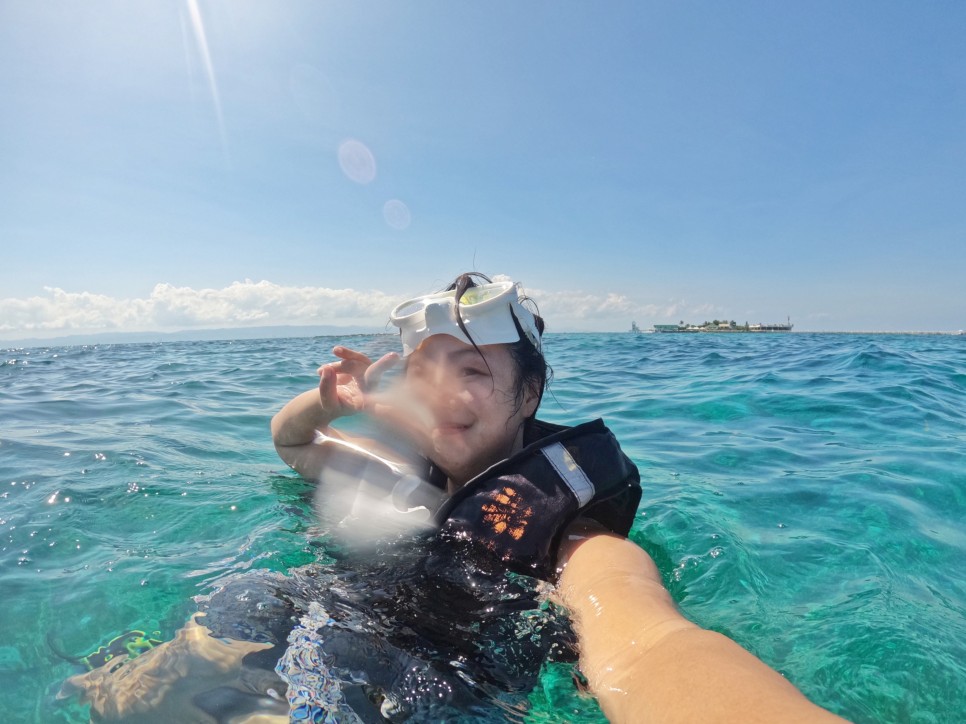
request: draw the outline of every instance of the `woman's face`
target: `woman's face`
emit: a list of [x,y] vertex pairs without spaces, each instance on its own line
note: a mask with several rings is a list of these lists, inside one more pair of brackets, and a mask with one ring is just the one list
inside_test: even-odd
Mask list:
[[471,346],[449,335],[439,334],[428,338],[408,357],[405,380],[410,392],[429,408],[429,428],[422,440],[423,451],[449,478],[451,483],[460,486],[490,466],[522,448],[523,422],[535,412],[538,400],[533,391],[526,390],[521,405],[515,395],[518,372],[507,344],[485,345],[479,348],[483,355]]

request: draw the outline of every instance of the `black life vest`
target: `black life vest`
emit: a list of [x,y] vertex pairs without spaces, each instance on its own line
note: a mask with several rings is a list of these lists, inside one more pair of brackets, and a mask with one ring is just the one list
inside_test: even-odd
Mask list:
[[573,427],[566,427],[534,420],[528,424],[522,451],[483,472],[441,503],[433,517],[440,528],[437,536],[483,550],[498,557],[509,570],[547,580],[555,579],[558,548],[564,531],[577,517],[590,518],[619,535],[628,535],[642,494],[638,469],[621,450],[615,437],[601,419]]

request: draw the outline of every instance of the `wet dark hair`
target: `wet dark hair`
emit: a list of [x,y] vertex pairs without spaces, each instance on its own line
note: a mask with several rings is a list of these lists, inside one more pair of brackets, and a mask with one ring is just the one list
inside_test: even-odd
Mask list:
[[[510,354],[517,368],[517,373],[513,392],[516,409],[522,407],[527,391],[531,390],[537,394],[537,404],[530,418],[534,417],[542,399],[544,392],[552,377],[552,370],[547,363],[541,351],[528,338],[511,308],[511,315],[520,340],[508,345]],[[460,301],[467,290],[479,285],[476,279],[482,280],[486,283],[493,283],[486,275],[476,272],[460,274],[444,291],[456,291],[456,320],[459,327],[482,358],[489,370],[489,366],[481,350],[466,328],[460,310]],[[521,300],[528,302],[532,307],[538,333],[542,337],[545,327],[545,321],[537,312],[535,302],[524,296]]]

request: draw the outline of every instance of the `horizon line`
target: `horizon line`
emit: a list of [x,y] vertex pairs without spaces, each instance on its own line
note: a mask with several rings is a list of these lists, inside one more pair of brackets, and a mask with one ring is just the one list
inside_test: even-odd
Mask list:
[[[137,344],[170,342],[245,341],[261,339],[275,339],[321,337],[395,335],[393,331],[383,330],[367,325],[270,325],[255,327],[190,328],[172,331],[117,331],[83,332],[45,337],[28,337],[12,339],[0,339],[0,349],[20,349],[57,346],[82,346],[102,344]],[[733,332],[729,334],[780,336],[806,334],[865,335],[960,336],[966,334],[965,330],[793,330],[777,332]],[[626,330],[595,331],[583,330],[572,330],[546,331],[548,335],[567,334],[646,335],[655,334],[664,337],[677,336],[657,333],[650,329],[644,329],[637,333]]]

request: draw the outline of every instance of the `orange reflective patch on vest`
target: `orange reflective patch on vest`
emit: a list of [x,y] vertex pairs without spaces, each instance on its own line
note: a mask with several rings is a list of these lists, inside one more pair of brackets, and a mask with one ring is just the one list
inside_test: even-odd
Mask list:
[[510,487],[505,486],[498,491],[493,492],[490,496],[490,502],[482,504],[483,519],[497,535],[508,534],[515,540],[520,540],[524,534],[529,521],[533,514],[533,508],[526,505],[517,491]]

